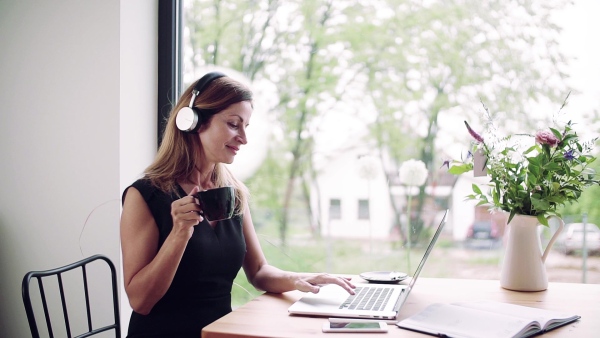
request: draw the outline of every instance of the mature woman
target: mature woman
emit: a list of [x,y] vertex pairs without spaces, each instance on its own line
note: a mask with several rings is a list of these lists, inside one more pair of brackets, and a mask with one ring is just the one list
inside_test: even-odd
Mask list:
[[[258,289],[275,293],[296,290],[317,293],[321,284],[337,284],[352,294],[354,286],[348,280],[324,274],[295,273],[283,271],[268,264],[256,235],[249,209],[247,188],[233,176],[223,163],[232,163],[237,152],[247,143],[246,132],[252,113],[252,93],[247,87],[221,73],[213,72],[207,74],[187,89],[171,112],[160,148],[154,161],[145,171],[143,177],[124,190],[121,223],[121,241],[123,257],[123,275],[126,292],[133,311],[129,325],[128,337],[199,337],[203,327],[231,311],[231,291],[233,280],[242,266],[249,281]],[[195,196],[196,192],[222,186],[235,187],[235,215],[230,219],[214,222],[206,220]]]

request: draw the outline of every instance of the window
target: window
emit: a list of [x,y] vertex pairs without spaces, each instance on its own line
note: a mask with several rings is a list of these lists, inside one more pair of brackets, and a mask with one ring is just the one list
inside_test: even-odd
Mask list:
[[[552,103],[551,111],[560,106],[567,91],[562,69],[564,58],[556,40],[542,42],[544,37],[559,34],[546,18],[562,9],[519,3],[484,3],[477,7],[458,1],[401,2],[395,1],[255,1],[231,0],[216,2],[203,0],[161,1],[180,5],[182,15],[171,22],[170,27],[181,27],[179,34],[168,33],[179,43],[181,72],[177,78],[186,87],[210,69],[223,68],[251,83],[256,96],[255,111],[249,131],[249,144],[241,150],[232,167],[241,166],[244,174],[237,174],[251,190],[253,220],[262,239],[303,250],[289,267],[338,273],[357,273],[374,269],[375,260],[381,269],[403,270],[403,265],[396,266],[406,255],[406,228],[409,224],[415,241],[423,241],[449,205],[451,210],[449,221],[425,271],[430,276],[497,279],[501,249],[483,241],[477,242],[478,249],[485,249],[485,275],[482,263],[474,270],[470,261],[454,261],[457,268],[448,273],[444,264],[436,264],[436,257],[456,257],[448,250],[462,250],[469,228],[476,219],[476,206],[463,201],[471,188],[471,182],[449,174],[442,164],[448,158],[460,158],[469,136],[462,132],[464,119],[482,119],[480,101],[493,113],[499,112],[499,125],[504,128],[537,123],[535,115],[521,112],[538,110],[529,88],[536,88],[535,96]],[[403,162],[412,158],[425,160],[430,176],[424,186],[410,192],[398,182],[398,169]],[[373,260],[365,260],[353,241],[366,239],[381,241],[372,250]],[[358,200],[358,210],[344,215],[344,222],[329,222],[342,219],[342,200]],[[335,242],[338,252],[320,248],[322,237]],[[280,250],[271,245],[263,245],[267,257],[277,256]],[[537,37],[536,46],[526,45],[531,33]],[[360,157],[375,159],[361,169]],[[411,219],[407,218],[406,204],[411,204]],[[315,251],[335,256],[315,257]],[[366,232],[363,220],[370,220],[370,228]],[[481,271],[469,277],[467,271]],[[357,252],[356,256],[345,256],[349,252]]]
[[342,218],[341,215],[341,200],[339,199],[331,199],[330,202],[329,215],[329,219],[334,220],[338,220]]
[[366,220],[370,219],[369,204],[369,200],[365,200],[361,199],[362,200],[358,200],[358,219],[361,220]]

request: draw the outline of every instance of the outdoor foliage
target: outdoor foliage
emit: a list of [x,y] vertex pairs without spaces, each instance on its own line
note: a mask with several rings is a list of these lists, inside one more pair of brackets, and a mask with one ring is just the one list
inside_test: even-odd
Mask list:
[[[577,203],[568,204],[558,209],[560,213],[564,217],[565,223],[578,222],[584,222],[583,217],[584,213],[587,217],[586,221],[589,223],[600,224],[600,208],[598,205],[598,201],[600,201],[600,185],[594,185],[583,191]],[[589,168],[593,169],[596,173],[600,173],[600,161],[595,161],[590,164]]]
[[[273,124],[269,153],[271,157],[255,175],[269,175],[273,178],[253,178],[251,181],[278,185],[277,189],[257,184],[251,188],[255,206],[276,209],[280,240],[285,245],[290,219],[289,211],[301,204],[308,215],[306,227],[317,233],[320,225],[312,223],[319,219],[319,210],[310,207],[310,195],[318,191],[318,177],[328,155],[363,146],[373,156],[380,159],[390,186],[397,184],[398,165],[409,158],[420,159],[429,168],[439,167],[445,143],[454,138],[452,120],[457,114],[468,120],[475,115],[469,107],[480,99],[488,103],[492,110],[504,113],[502,119],[519,119],[524,125],[531,124],[527,110],[531,101],[558,102],[565,94],[563,66],[567,61],[558,48],[558,27],[551,19],[551,14],[564,8],[569,0],[524,0],[505,2],[490,0],[419,1],[403,0],[361,1],[327,0],[186,0],[185,5],[185,80],[188,84],[201,75],[206,66],[215,65],[233,68],[244,74],[254,83],[269,82],[276,90],[276,102],[268,108]],[[323,128],[323,120],[334,115],[343,122],[354,120],[364,126],[363,132],[343,135],[343,126],[334,131]],[[319,141],[325,133],[339,132],[344,141],[340,148],[323,150]],[[421,213],[425,198],[423,186],[417,199],[417,212]],[[396,215],[394,226],[401,226],[401,208],[392,203]],[[428,182],[435,183],[436,177],[431,175]],[[390,201],[395,201],[390,189]]]

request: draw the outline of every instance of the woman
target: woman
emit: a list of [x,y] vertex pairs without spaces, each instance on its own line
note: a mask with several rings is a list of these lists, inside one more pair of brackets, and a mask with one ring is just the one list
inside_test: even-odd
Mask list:
[[[297,290],[316,293],[322,284],[337,284],[352,294],[354,286],[346,279],[323,274],[302,274],[284,271],[269,265],[261,249],[252,221],[248,205],[248,192],[245,186],[233,176],[223,163],[232,163],[237,152],[247,143],[246,132],[252,113],[252,93],[245,86],[221,73],[212,72],[206,75],[186,90],[172,111],[166,126],[163,140],[153,163],[145,170],[144,177],[136,181],[124,191],[121,221],[121,240],[125,289],[133,311],[130,319],[128,337],[199,337],[203,327],[231,311],[231,286],[241,266],[249,281],[257,289],[275,293]],[[194,195],[199,191],[222,186],[234,186],[236,193],[236,212],[231,219],[214,222],[207,221]]]

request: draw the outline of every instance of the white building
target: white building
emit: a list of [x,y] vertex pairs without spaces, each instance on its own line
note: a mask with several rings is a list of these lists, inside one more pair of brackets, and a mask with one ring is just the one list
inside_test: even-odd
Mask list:
[[[318,176],[312,190],[312,208],[317,215],[317,220],[321,225],[321,235],[339,238],[348,238],[384,240],[393,238],[398,240],[398,235],[393,229],[396,217],[390,196],[390,191],[396,205],[401,211],[402,224],[406,222],[407,189],[396,182],[388,183],[388,179],[394,181],[394,173],[386,174],[376,149],[362,142],[362,144],[329,154],[318,159]],[[449,198],[452,191],[451,186],[435,185],[429,185],[425,189],[429,199],[434,198],[444,199]],[[428,203],[425,208],[422,216],[426,227],[439,223],[442,212]],[[451,231],[454,220],[449,218],[445,227],[446,231]],[[418,188],[413,188],[410,193],[416,198]],[[451,215],[455,214],[452,210]]]
[[476,184],[483,189],[486,189],[485,185],[489,183],[489,177],[473,177],[473,173],[469,172],[459,176],[457,181],[452,191],[451,203],[453,211],[450,216],[453,224],[452,233],[454,240],[459,241],[465,240],[468,229],[473,223],[475,219],[475,210],[478,202],[475,200],[465,200],[466,196],[473,194],[472,184]]
[[364,156],[368,149],[358,147],[334,154],[326,160],[327,165],[320,169],[316,184],[313,188],[313,210],[321,210],[318,217],[321,225],[321,231],[323,236],[350,238],[371,238],[384,239],[389,238],[391,228],[393,224],[394,215],[388,192],[387,179],[384,174],[380,161],[372,155]]

